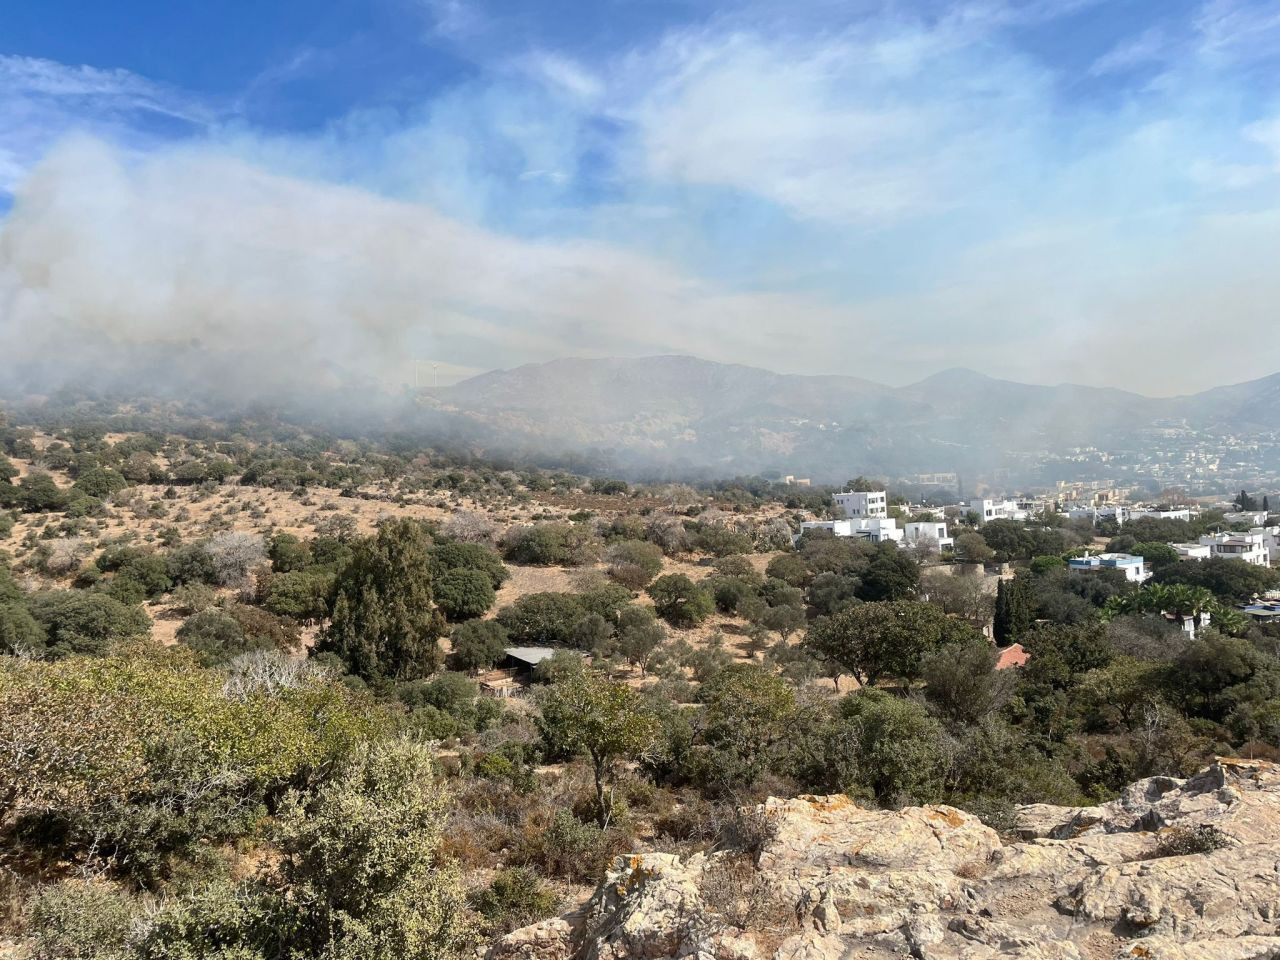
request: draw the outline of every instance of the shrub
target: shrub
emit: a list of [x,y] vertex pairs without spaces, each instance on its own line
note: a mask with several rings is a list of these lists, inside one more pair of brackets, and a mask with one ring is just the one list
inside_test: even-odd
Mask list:
[[654,602],[657,613],[675,627],[687,627],[699,624],[712,612],[714,604],[709,593],[701,589],[688,577],[682,574],[668,574],[658,578],[647,590]]
[[172,580],[169,574],[167,559],[151,552],[143,552],[132,557],[117,567],[117,578],[126,577],[139,584],[148,598],[157,597],[169,591],[172,586]]
[[41,888],[28,905],[27,918],[33,960],[123,960],[131,955],[129,940],[133,923],[138,912],[138,904],[120,889],[104,883],[66,881]]
[[498,872],[487,888],[474,894],[471,899],[472,906],[485,922],[490,936],[500,936],[544,918],[554,911],[558,902],[556,895],[547,889],[536,873],[524,868],[507,868]]
[[175,584],[199,583],[212,585],[219,582],[218,571],[213,559],[203,544],[194,543],[181,546],[170,552],[167,559],[169,576]]
[[248,639],[238,623],[224,611],[210,608],[192,616],[177,630],[176,638],[193,651],[202,665],[213,666],[226,663],[238,655],[261,647]]
[[442,543],[432,547],[430,551],[431,568],[434,576],[439,577],[445,572],[460,569],[480,571],[485,574],[494,590],[498,589],[509,577],[509,571],[495,552],[487,547],[474,543]]
[[295,535],[279,531],[271,538],[267,550],[274,573],[289,573],[303,570],[313,562],[311,548]]
[[248,576],[252,569],[267,562],[267,553],[261,537],[247,532],[231,531],[217,535],[211,539],[205,548],[212,562],[216,581],[224,586],[235,586],[241,584]]
[[112,644],[130,638],[145,637],[150,633],[151,622],[145,612],[135,606],[130,606],[102,593],[77,591],[50,591],[33,595],[28,602],[29,610],[47,634],[45,656],[60,657],[76,654],[101,654]]
[[1160,840],[1154,852],[1154,857],[1168,857],[1207,854],[1231,845],[1231,839],[1219,829],[1210,824],[1201,824],[1193,826],[1176,826],[1160,834]]
[[447,797],[438,782],[428,748],[406,742],[382,742],[362,747],[332,781],[307,794],[293,793],[282,806],[274,836],[282,855],[276,874],[237,885],[213,884],[170,902],[152,920],[141,951],[145,960],[184,960],[213,956],[248,960],[284,956],[343,958],[392,957],[423,960],[459,955],[474,938],[457,872],[441,862],[438,851],[447,811]]
[[314,623],[327,617],[336,575],[322,570],[308,570],[265,575],[259,577],[259,591],[263,607],[273,614],[307,623]]
[[506,545],[506,557],[513,562],[534,565],[578,566],[593,559],[595,545],[593,532],[584,526],[558,523],[545,523],[519,529],[508,534]]
[[456,622],[480,617],[492,607],[496,597],[489,575],[481,570],[466,568],[457,568],[444,571],[435,581],[433,587],[436,602],[448,620]]
[[160,655],[68,659],[52,663],[7,661],[0,668],[0,741],[13,747],[0,757],[0,782],[6,783],[8,815],[26,828],[18,833],[53,858],[87,857],[141,880],[165,875],[175,861],[251,832],[267,798],[291,784],[304,783],[345,756],[354,741],[375,734],[383,721],[341,687],[310,677],[289,687],[245,688],[242,696],[228,695],[221,675],[197,668],[189,654],[171,649]]
[[699,528],[694,537],[694,544],[697,549],[721,557],[753,552],[755,547],[753,539],[747,534],[734,531],[718,524],[705,524]]
[[480,670],[490,668],[504,657],[508,639],[507,629],[496,621],[473,620],[455,626],[450,635],[452,649],[450,664],[457,670]]
[[546,875],[583,883],[593,882],[596,878],[602,865],[605,839],[604,831],[595,824],[579,821],[569,810],[557,809],[544,829],[528,838],[516,855]]
[[657,545],[639,540],[625,540],[611,545],[606,552],[605,557],[608,575],[624,586],[634,590],[644,589],[661,570],[663,563],[663,551]]
[[576,594],[546,592],[525,595],[511,605],[500,610],[496,618],[498,623],[507,630],[509,641],[516,645],[543,646],[570,646],[574,643],[576,626],[587,614]]
[[213,607],[217,601],[217,595],[215,591],[206,585],[199,583],[189,583],[179,587],[171,594],[175,611],[182,615],[188,616]]

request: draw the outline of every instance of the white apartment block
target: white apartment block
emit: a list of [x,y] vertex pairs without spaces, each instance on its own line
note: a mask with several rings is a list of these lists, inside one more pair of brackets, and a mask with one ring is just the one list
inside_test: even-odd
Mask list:
[[968,511],[977,515],[979,525],[994,519],[1026,520],[1029,515],[1029,511],[1022,509],[1016,501],[1010,500],[977,499],[969,501]]
[[904,531],[898,528],[895,518],[883,517],[854,517],[844,520],[802,522],[801,527],[801,535],[808,530],[822,529],[831,531],[836,537],[855,537],[877,543],[887,541],[901,543],[904,537]]
[[1243,560],[1251,564],[1270,568],[1270,552],[1268,548],[1266,531],[1262,528],[1254,528],[1246,533],[1234,532],[1226,532],[1201,536],[1198,543],[1210,547],[1212,556]]
[[954,545],[954,540],[948,534],[946,522],[930,521],[915,521],[906,523],[904,527],[904,538],[906,543],[913,544],[925,539],[935,540],[939,550],[950,550]]
[[833,499],[837,506],[841,507],[846,518],[882,518],[887,517],[887,491],[874,491],[872,492],[847,492],[834,494]]

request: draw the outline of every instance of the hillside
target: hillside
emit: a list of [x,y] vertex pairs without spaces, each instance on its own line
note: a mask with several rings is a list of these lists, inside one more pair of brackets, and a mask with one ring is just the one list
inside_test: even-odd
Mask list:
[[906,387],[892,388],[862,377],[791,375],[678,355],[629,359],[566,359],[490,372],[434,392],[432,413],[458,426],[466,423],[491,445],[528,451],[540,448],[606,452],[622,465],[735,473],[774,470],[840,481],[853,469],[893,474],[950,470],[987,474],[1001,469],[1026,472],[1027,461],[1081,447],[1134,450],[1141,455],[1167,434],[1169,425],[1224,437],[1280,423],[1280,376],[1177,398],[1154,399],[1121,390],[1070,385],[1041,386],[995,379],[964,369],[947,370]]

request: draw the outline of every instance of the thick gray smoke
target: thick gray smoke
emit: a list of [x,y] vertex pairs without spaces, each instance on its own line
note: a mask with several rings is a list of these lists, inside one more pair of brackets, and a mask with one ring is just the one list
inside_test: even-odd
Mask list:
[[506,237],[452,220],[425,206],[390,201],[359,190],[274,176],[227,156],[192,150],[163,151],[139,160],[96,141],[78,138],[57,148],[26,180],[0,233],[0,349],[11,361],[0,366],[0,378],[46,389],[65,383],[132,383],[138,376],[174,380],[152,384],[167,389],[246,395],[302,388],[310,394],[340,380],[369,379],[392,385],[413,381],[415,360],[441,361],[445,376],[572,354],[631,354],[675,350],[723,356],[727,340],[749,348],[768,342],[769,330],[818,308],[767,296],[738,297],[721,295],[658,262],[596,244],[535,242]]

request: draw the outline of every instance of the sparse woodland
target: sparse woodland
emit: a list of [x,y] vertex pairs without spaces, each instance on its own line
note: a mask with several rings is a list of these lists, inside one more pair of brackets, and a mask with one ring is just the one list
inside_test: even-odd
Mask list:
[[[1234,603],[1276,586],[1276,573],[1229,560],[1180,565],[1159,548],[1196,535],[1192,523],[1142,520],[1110,533],[1051,517],[957,529],[957,558],[810,534],[791,546],[800,520],[827,515],[830,490],[791,489],[754,477],[703,488],[639,484],[441,452],[401,440],[328,437],[274,422],[193,420],[160,410],[91,412],[69,409],[0,419],[0,941],[42,959],[432,958],[468,955],[507,931],[576,906],[617,853],[709,850],[760,829],[741,809],[768,796],[843,793],[869,807],[949,802],[1006,831],[1014,804],[1100,802],[1141,776],[1187,774],[1218,753],[1280,759],[1280,632],[1233,615]],[[1152,585],[1067,569],[1064,558],[1082,545],[1107,543],[1159,559]],[[512,645],[555,647],[524,697],[486,697],[479,682]],[[1209,612],[1214,622],[1192,641],[1163,615]],[[1023,668],[996,670],[999,646],[1019,642],[1031,656]],[[1010,564],[1002,578],[971,571],[951,559]]]

